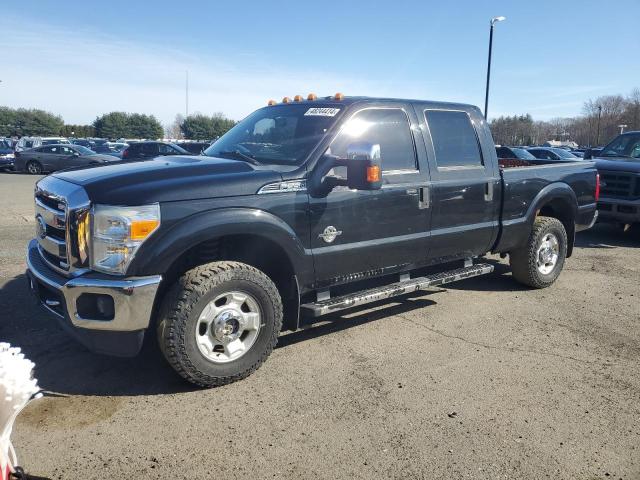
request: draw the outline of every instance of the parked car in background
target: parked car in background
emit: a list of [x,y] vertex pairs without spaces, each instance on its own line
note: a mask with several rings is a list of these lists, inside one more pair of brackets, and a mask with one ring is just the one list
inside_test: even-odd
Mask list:
[[15,147],[15,152],[20,152],[29,149],[34,148],[45,145],[60,144],[71,144],[67,138],[61,137],[21,137]]
[[114,161],[114,157],[107,155],[98,154],[91,150],[79,145],[65,144],[54,144],[52,145],[46,145],[16,153],[15,162],[15,169],[19,171],[27,172],[31,174],[40,174],[44,172],[50,172],[68,168],[102,164],[108,162]]
[[600,177],[601,196],[598,202],[599,218],[603,221],[624,224],[640,224],[640,130],[621,134],[604,147],[594,158]]
[[566,150],[561,148],[551,147],[533,147],[527,149],[535,158],[543,160],[560,161],[577,161],[581,159],[570,152]]
[[129,145],[125,143],[114,143],[108,142],[110,143],[99,144],[94,146],[93,150],[97,153],[108,155],[118,158],[122,158],[122,153]]
[[207,148],[212,144],[209,142],[204,142],[194,141],[192,142],[180,142],[178,145],[194,155],[200,155]]
[[144,141],[129,145],[122,153],[122,160],[140,160],[151,159],[160,156],[183,155],[191,155],[191,153],[183,148],[174,143],[155,141]]
[[500,146],[496,147],[496,151],[498,159],[509,159],[532,160],[536,160],[536,157],[534,156],[523,147],[514,147]]
[[93,144],[94,145],[92,141],[88,139],[72,139],[71,138],[70,143],[76,145],[84,146],[84,147],[92,149]]
[[8,141],[0,138],[0,171],[13,170],[14,166],[14,151],[12,147]]
[[593,147],[585,150],[583,157],[585,160],[594,158],[595,157],[602,151],[603,147]]

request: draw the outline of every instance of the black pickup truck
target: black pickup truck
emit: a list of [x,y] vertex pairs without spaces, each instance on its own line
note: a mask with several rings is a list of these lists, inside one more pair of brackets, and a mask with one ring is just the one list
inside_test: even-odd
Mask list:
[[59,172],[38,182],[35,194],[37,236],[28,246],[27,259],[30,287],[44,306],[60,318],[63,326],[91,350],[114,355],[136,355],[147,330],[154,329],[165,358],[185,379],[203,386],[221,385],[246,377],[263,363],[272,350],[282,329],[295,329],[321,315],[490,272],[494,266],[479,259],[488,252],[508,254],[515,280],[538,289],[553,284],[573,250],[575,232],[590,227],[596,219],[597,173],[591,161],[500,167],[488,125],[476,106],[411,100],[335,96],[285,99],[255,111],[207,149],[202,156],[175,156]]
[[601,178],[601,197],[598,202],[599,220],[624,225],[640,225],[640,131],[631,131],[619,135],[592,157],[595,162]]

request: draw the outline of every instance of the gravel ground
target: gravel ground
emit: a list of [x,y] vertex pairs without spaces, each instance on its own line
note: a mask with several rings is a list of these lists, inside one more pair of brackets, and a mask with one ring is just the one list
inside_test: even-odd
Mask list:
[[91,354],[62,333],[54,319],[41,311],[27,293],[23,259],[25,246],[33,231],[32,196],[34,177],[0,173],[0,201],[10,211],[0,221],[0,339],[19,345],[36,364],[36,377],[49,395],[31,404],[18,419],[13,439],[22,463],[31,473],[66,479],[139,478],[287,478],[332,479],[337,478],[640,479],[640,235],[601,226],[579,235],[576,249],[555,286],[544,290],[525,290],[512,280],[505,260],[491,257],[497,268],[494,274],[336,316],[312,328],[281,336],[278,347],[260,370],[242,382],[210,390],[198,390],[183,382],[166,366],[151,342],[137,359],[119,359]]

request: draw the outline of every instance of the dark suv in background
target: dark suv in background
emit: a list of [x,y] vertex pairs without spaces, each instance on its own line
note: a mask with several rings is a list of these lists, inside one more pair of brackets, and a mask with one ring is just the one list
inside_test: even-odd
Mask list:
[[132,144],[122,152],[122,160],[137,160],[152,159],[159,156],[176,155],[190,155],[190,152],[175,144],[167,142],[153,141],[145,141]]

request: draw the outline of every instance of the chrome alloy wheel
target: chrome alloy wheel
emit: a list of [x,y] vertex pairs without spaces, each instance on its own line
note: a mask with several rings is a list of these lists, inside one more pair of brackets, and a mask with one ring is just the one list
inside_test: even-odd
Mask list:
[[554,234],[548,233],[543,238],[537,251],[536,260],[537,269],[542,274],[547,275],[551,273],[555,267],[559,258],[560,246],[558,239]]
[[214,363],[227,363],[238,359],[250,350],[257,338],[261,327],[261,311],[257,301],[250,295],[244,292],[232,291],[220,295],[206,305],[199,316],[195,331],[196,342],[201,353],[205,358]]

